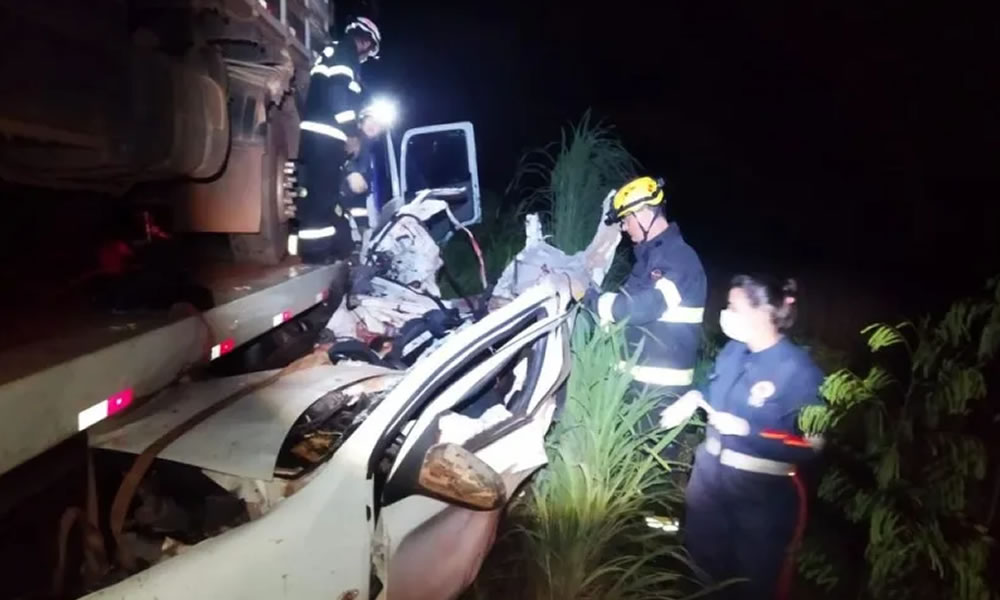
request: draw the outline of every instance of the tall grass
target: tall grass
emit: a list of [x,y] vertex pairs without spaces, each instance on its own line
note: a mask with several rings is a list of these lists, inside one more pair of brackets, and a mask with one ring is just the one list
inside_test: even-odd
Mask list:
[[594,121],[588,110],[578,123],[563,130],[559,142],[529,153],[524,156],[509,189],[521,189],[526,192],[525,201],[529,210],[538,210],[548,217],[552,238],[549,242],[566,253],[573,253],[584,249],[592,239],[601,216],[602,201],[610,189],[618,188],[635,174],[638,163],[614,134],[610,126]]
[[595,600],[670,599],[684,597],[690,588],[689,572],[676,537],[646,527],[645,515],[670,516],[680,500],[679,491],[669,479],[669,468],[658,455],[680,430],[640,433],[640,424],[653,405],[653,398],[629,398],[631,375],[615,366],[622,355],[623,338],[621,328],[608,330],[592,327],[586,317],[579,317],[572,342],[573,363],[563,411],[548,440],[549,465],[536,476],[526,494],[512,509],[505,534],[489,559],[473,595],[478,598],[519,598],[535,600]]

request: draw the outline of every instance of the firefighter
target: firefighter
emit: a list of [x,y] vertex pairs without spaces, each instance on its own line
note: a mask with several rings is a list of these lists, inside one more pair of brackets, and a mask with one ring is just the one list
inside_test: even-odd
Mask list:
[[358,115],[361,105],[360,65],[370,58],[378,57],[382,37],[375,23],[361,16],[348,24],[343,39],[324,48],[310,72],[310,81],[304,116],[300,124],[301,136],[299,155],[301,164],[299,171],[304,189],[298,200],[296,214],[298,219],[297,250],[305,263],[322,263],[347,256],[351,252],[352,242],[347,219],[337,203],[342,181],[342,167],[347,157],[347,144],[350,138],[358,138]]
[[804,437],[796,422],[803,407],[818,403],[818,389],[824,376],[806,352],[787,339],[782,333],[793,324],[796,311],[796,288],[793,280],[781,284],[768,277],[736,276],[728,293],[728,306],[720,315],[721,330],[731,339],[720,353],[704,393],[692,390],[663,412],[660,425],[671,429],[683,422],[700,406],[708,413],[707,437],[697,451],[692,474],[686,490],[685,544],[693,560],[712,583],[741,578],[747,580],[722,589],[723,598],[786,598],[791,575],[790,552],[800,540],[805,520],[805,490],[797,472],[818,453],[819,440]]
[[634,244],[635,263],[627,280],[618,292],[599,294],[593,289],[588,291],[585,302],[598,316],[603,324],[625,320],[625,335],[631,352],[642,346],[632,373],[635,382],[660,397],[660,404],[672,401],[689,389],[693,380],[696,357],[701,338],[701,327],[706,297],[706,277],[699,256],[685,241],[677,224],[666,219],[664,181],[640,176],[614,192],[607,221],[619,223]]
[[371,154],[373,141],[386,131],[387,122],[377,114],[375,109],[370,104],[359,113],[358,137],[349,138],[347,145],[347,158],[342,169],[343,177],[340,192],[339,204],[345,215],[349,217],[353,240],[358,243],[361,239],[361,232],[369,228],[369,219],[367,203],[373,175]]

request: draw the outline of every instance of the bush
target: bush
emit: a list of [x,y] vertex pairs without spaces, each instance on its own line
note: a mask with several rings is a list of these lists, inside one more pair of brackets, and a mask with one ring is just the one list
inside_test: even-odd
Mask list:
[[[837,528],[838,545],[810,543],[800,562],[801,570],[810,581],[837,597],[957,599],[974,600],[990,598],[987,563],[991,541],[988,534],[997,507],[996,487],[989,485],[987,439],[993,436],[998,410],[987,399],[987,374],[994,365],[1000,341],[1000,279],[990,283],[990,297],[956,302],[939,322],[926,318],[918,324],[872,325],[864,330],[874,363],[863,377],[844,369],[830,375],[820,389],[829,404],[804,411],[799,421],[804,431],[828,436],[831,462],[817,491],[828,512],[841,518]],[[858,539],[864,553],[851,555],[848,541]]]

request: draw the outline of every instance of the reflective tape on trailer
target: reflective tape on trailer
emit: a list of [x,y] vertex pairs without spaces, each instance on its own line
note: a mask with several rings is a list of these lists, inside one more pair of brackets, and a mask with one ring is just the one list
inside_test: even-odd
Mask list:
[[324,302],[329,298],[329,293],[328,289],[323,291],[316,295],[316,301],[317,303]]
[[103,420],[127,408],[133,402],[133,392],[132,388],[127,388],[83,410],[78,413],[78,431],[82,431]]
[[210,353],[210,360],[215,360],[232,351],[235,347],[235,340],[231,338],[228,338],[217,344],[212,347]]
[[276,327],[291,319],[293,315],[291,311],[286,310],[279,314],[275,315],[272,319],[272,325]]

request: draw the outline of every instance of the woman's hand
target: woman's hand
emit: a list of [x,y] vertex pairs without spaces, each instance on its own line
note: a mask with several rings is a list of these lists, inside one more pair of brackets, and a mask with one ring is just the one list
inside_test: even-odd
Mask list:
[[676,401],[661,412],[660,419],[660,424],[662,428],[670,429],[678,426],[689,418],[699,406],[704,405],[704,400],[700,391],[692,390],[683,395]]
[[721,435],[747,436],[750,432],[750,423],[745,419],[741,418],[729,413],[714,411],[710,411],[708,415],[709,424],[713,426]]

